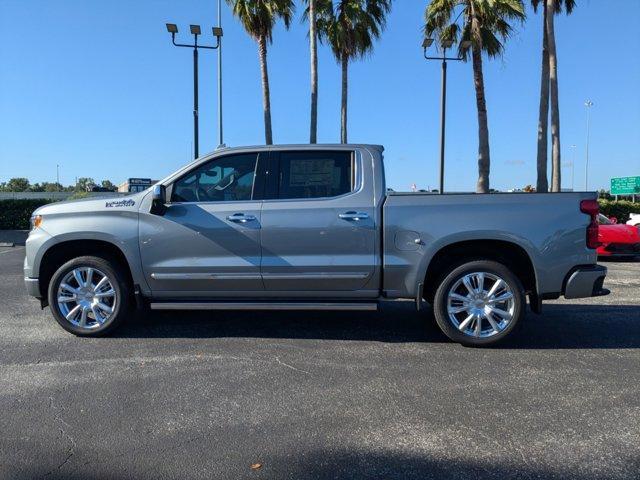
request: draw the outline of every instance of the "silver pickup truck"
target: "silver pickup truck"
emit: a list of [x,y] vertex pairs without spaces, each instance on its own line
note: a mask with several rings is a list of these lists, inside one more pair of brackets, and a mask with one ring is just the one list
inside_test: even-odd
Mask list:
[[385,185],[382,147],[373,145],[292,145],[223,149],[190,164],[145,191],[129,196],[50,204],[35,211],[27,243],[24,270],[27,291],[50,307],[55,319],[65,329],[77,335],[102,335],[116,327],[137,307],[170,310],[374,310],[386,299],[412,299],[419,310],[425,301],[432,306],[437,324],[450,339],[468,345],[490,345],[508,336],[525,315],[527,295],[531,309],[539,314],[543,299],[592,297],[609,293],[603,287],[606,269],[596,264],[598,206],[595,193],[529,194],[429,194],[388,192]]

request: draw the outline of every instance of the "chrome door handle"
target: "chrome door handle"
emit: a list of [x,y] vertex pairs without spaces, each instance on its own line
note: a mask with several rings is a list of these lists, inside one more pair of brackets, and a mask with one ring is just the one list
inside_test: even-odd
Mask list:
[[351,211],[350,211],[343,213],[339,214],[339,218],[350,221],[357,221],[364,220],[369,218],[369,214],[362,212]]
[[255,221],[256,217],[252,215],[246,215],[242,213],[238,213],[231,215],[227,216],[227,220],[232,222],[239,223],[246,223],[250,221]]

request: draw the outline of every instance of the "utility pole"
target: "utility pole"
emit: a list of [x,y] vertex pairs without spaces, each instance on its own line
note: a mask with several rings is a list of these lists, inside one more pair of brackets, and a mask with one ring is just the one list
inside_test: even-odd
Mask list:
[[571,186],[572,193],[575,189],[574,184],[575,174],[575,170],[576,150],[577,146],[574,144],[570,146],[570,147],[572,151],[572,158],[571,163],[572,167]]

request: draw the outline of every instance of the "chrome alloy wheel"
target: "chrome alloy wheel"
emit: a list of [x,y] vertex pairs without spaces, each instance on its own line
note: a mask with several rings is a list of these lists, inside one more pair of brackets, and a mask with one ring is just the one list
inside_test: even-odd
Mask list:
[[57,307],[68,322],[75,326],[88,329],[98,328],[110,318],[116,307],[117,297],[112,280],[103,272],[92,267],[77,267],[66,274],[60,283],[57,293]]
[[446,308],[449,319],[454,326],[462,333],[471,337],[482,338],[490,337],[503,331],[509,324],[513,318],[515,307],[515,300],[513,292],[509,284],[497,275],[486,272],[472,272],[465,275],[454,283],[448,292]]

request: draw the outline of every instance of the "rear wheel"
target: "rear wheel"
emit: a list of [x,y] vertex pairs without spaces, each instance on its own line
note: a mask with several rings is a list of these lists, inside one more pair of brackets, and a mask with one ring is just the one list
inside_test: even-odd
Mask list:
[[105,258],[85,256],[73,259],[61,266],[54,274],[49,284],[48,297],[50,308],[57,322],[67,331],[80,336],[99,336],[107,333],[119,325],[131,311],[131,290],[128,280],[117,263]]
[[521,282],[504,264],[486,260],[478,260],[465,263],[455,268],[444,277],[436,292],[434,300],[434,315],[441,330],[452,340],[469,346],[480,346],[494,344],[502,340],[512,332],[524,315],[525,309],[525,295]]

